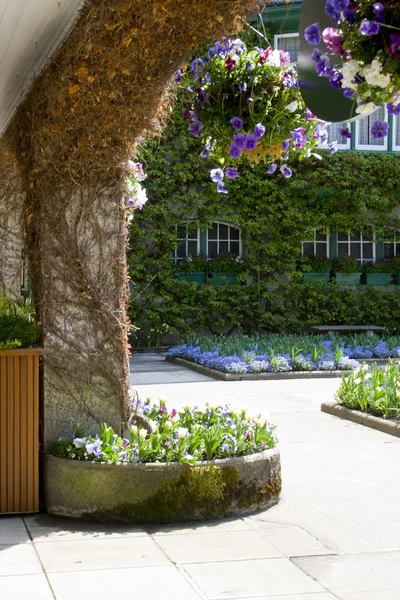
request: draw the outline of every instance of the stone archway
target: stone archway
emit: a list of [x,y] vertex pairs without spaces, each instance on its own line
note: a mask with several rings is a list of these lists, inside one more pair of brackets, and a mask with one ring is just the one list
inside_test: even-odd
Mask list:
[[126,230],[122,198],[123,164],[134,155],[135,144],[140,136],[157,130],[168,99],[168,86],[176,69],[180,67],[184,58],[204,39],[214,40],[224,34],[234,31],[236,17],[257,3],[253,0],[89,0],[71,34],[33,86],[6,133],[5,140],[17,159],[24,197],[23,219],[32,272],[34,302],[42,328],[45,353],[45,390],[46,440],[69,432],[78,422],[89,425],[105,421],[117,429],[126,417],[128,383],[127,360],[127,272],[125,258]]

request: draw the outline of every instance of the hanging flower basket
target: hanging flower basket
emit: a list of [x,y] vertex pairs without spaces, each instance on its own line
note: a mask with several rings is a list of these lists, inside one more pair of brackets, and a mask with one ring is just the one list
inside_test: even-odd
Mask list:
[[290,55],[286,52],[265,48],[247,48],[242,41],[224,38],[209,49],[207,56],[197,58],[192,62],[190,70],[183,75],[179,70],[175,80],[182,83],[187,101],[184,116],[188,122],[188,128],[192,135],[204,139],[204,149],[200,156],[214,159],[220,168],[211,169],[211,179],[215,182],[220,193],[227,193],[225,178],[233,179],[239,176],[236,165],[246,158],[251,166],[265,160],[268,174],[279,172],[288,179],[293,173],[288,165],[296,156],[301,160],[311,156],[323,132],[322,124],[306,108],[299,90],[296,71],[290,64]]
[[[377,2],[370,0],[326,0],[325,11],[332,22],[332,26],[321,30],[319,23],[312,23],[305,30],[304,34],[306,41],[313,45],[320,45],[322,41],[325,46],[325,52],[316,47],[310,55],[319,76],[328,79],[332,87],[343,90],[345,98],[354,99],[358,116],[363,116],[373,113],[380,105],[387,104],[388,114],[400,115],[400,4],[392,0]],[[370,132],[377,139],[388,136],[389,124],[384,121],[374,121]]]

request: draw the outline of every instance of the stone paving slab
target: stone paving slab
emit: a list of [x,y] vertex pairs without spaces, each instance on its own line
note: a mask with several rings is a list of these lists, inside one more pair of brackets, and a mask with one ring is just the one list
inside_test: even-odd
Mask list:
[[44,574],[38,574],[36,575],[10,576],[0,576],[0,599],[5,600],[54,600],[54,596],[46,578]]

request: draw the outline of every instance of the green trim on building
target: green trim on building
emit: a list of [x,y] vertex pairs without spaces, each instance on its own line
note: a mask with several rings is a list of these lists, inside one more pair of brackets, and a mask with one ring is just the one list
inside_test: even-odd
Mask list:
[[290,5],[278,6],[272,6],[265,8],[262,14],[263,21],[270,29],[272,35],[283,33],[299,33],[299,20],[301,4],[288,4]]

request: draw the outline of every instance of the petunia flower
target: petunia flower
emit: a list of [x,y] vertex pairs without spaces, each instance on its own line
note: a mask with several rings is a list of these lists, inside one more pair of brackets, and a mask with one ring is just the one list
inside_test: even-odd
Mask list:
[[239,175],[236,167],[227,167],[225,172],[226,176],[230,179],[234,179],[238,177],[239,177]]
[[304,36],[306,40],[309,44],[313,44],[317,45],[320,43],[321,39],[321,32],[319,27],[319,23],[314,23],[305,29],[304,34]]
[[287,164],[283,164],[280,168],[281,173],[283,174],[285,178],[289,178],[292,176],[292,172],[290,168],[289,168]]
[[274,174],[277,169],[277,165],[276,163],[272,163],[267,169],[267,173],[270,174]]
[[210,177],[213,182],[222,182],[224,178],[224,173],[222,169],[218,168],[216,169],[212,169],[210,172]]
[[225,187],[223,183],[219,181],[217,184],[217,192],[220,193],[228,194],[228,190]]
[[256,136],[252,134],[248,134],[246,137],[245,147],[248,151],[252,151],[256,148],[257,144],[257,140]]
[[235,130],[239,130],[242,129],[243,125],[243,120],[236,116],[230,120],[230,122]]
[[266,129],[265,126],[260,123],[259,123],[255,125],[255,126],[253,134],[255,138],[260,139],[264,134]]
[[388,135],[389,127],[389,123],[388,123],[384,121],[379,120],[375,121],[371,128],[371,133],[374,139],[381,139],[387,136]]
[[363,19],[360,26],[359,30],[362,35],[367,36],[373,36],[378,34],[380,30],[380,25],[377,23],[373,21],[368,21],[367,19]]

